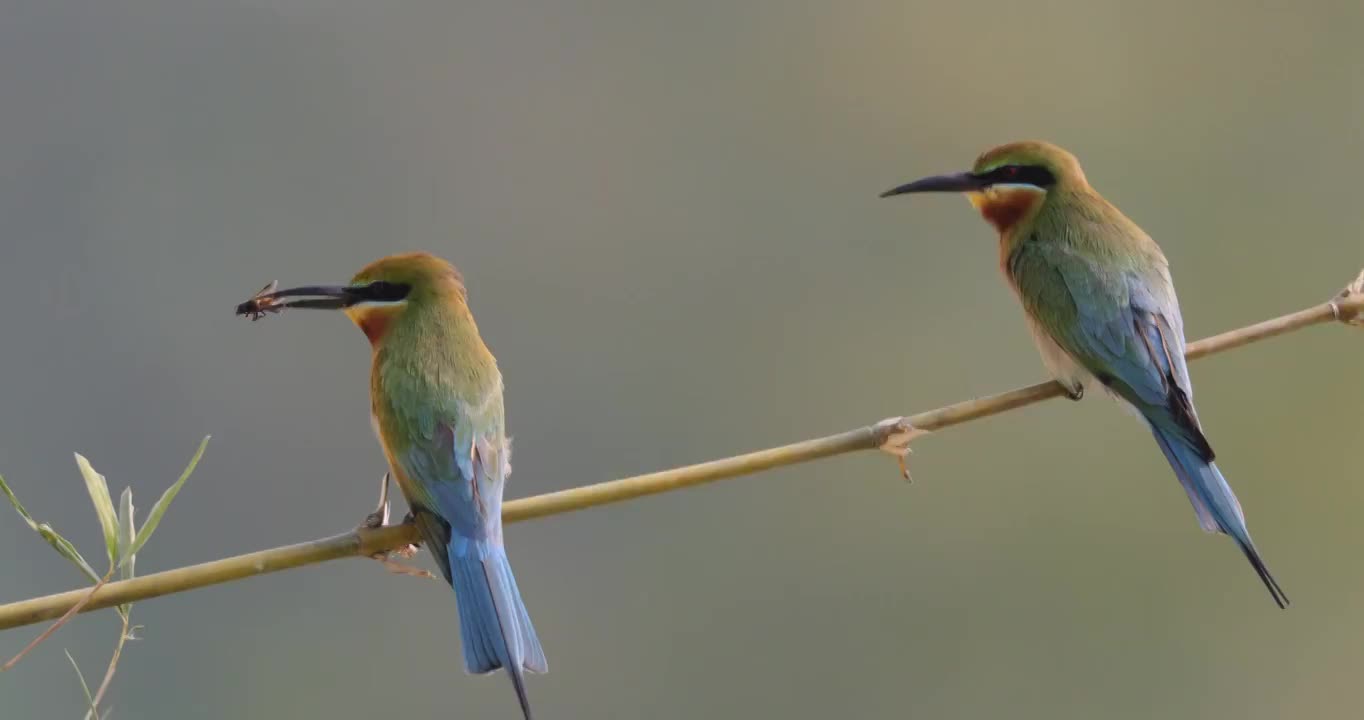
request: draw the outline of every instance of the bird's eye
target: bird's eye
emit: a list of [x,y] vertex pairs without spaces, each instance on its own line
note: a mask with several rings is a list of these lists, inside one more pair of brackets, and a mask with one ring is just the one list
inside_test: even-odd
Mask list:
[[364,287],[363,294],[365,300],[380,302],[394,302],[402,300],[407,296],[411,289],[410,285],[385,281],[376,281]]
[[1023,165],[1014,164],[998,166],[985,175],[985,179],[990,183],[1030,185],[1045,189],[1055,185],[1056,181],[1055,176],[1046,167],[1038,165]]

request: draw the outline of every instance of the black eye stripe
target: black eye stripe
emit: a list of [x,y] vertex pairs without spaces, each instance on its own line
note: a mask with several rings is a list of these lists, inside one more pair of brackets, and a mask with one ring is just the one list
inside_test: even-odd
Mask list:
[[366,285],[351,289],[351,293],[357,296],[363,301],[384,302],[395,302],[403,299],[411,292],[411,285],[384,281],[377,281]]
[[1007,183],[1028,184],[1044,188],[1052,187],[1056,182],[1054,175],[1045,167],[1037,165],[1020,165],[1012,164],[1001,166],[978,176],[989,184],[1003,184]]

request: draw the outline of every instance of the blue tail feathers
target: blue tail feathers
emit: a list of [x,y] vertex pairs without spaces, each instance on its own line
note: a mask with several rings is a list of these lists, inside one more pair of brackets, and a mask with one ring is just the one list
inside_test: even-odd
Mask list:
[[1185,441],[1178,433],[1162,429],[1153,423],[1152,428],[1153,434],[1184,488],[1204,529],[1209,532],[1221,532],[1231,537],[1241,549],[1280,608],[1288,607],[1289,599],[1268,570],[1251,540],[1241,507],[1232,490],[1214,463],[1206,462],[1196,449]]
[[527,720],[532,718],[524,684],[523,671],[542,673],[547,671],[547,663],[541,646],[519,592],[503,545],[485,540],[474,541],[456,536],[451,539],[448,549],[451,585],[456,592],[465,664],[468,672],[479,674],[505,667],[510,674]]

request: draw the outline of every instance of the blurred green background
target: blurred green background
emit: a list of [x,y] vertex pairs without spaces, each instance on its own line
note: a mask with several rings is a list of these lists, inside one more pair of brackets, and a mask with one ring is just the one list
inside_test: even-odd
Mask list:
[[[6,307],[0,373],[0,470],[33,511],[97,555],[99,532],[70,452],[84,452],[117,490],[131,483],[144,511],[208,432],[215,440],[137,567],[143,573],[344,531],[370,510],[383,464],[367,420],[367,343],[342,316],[297,312],[252,325],[230,311],[263,283],[338,283],[376,256],[428,248],[462,267],[484,335],[501,362],[517,453],[509,498],[541,493],[818,435],[1042,379],[1041,365],[998,270],[992,231],[958,198],[876,199],[880,190],[925,174],[964,169],[985,146],[1032,136],[1058,141],[1079,155],[1093,183],[1165,246],[1193,339],[1325,300],[1364,264],[1358,176],[1364,154],[1364,11],[1359,3],[986,2],[407,2],[51,2],[6,4],[0,24],[0,306]],[[918,441],[913,486],[898,481],[892,460],[870,453],[509,528],[510,553],[553,670],[529,685],[540,718],[1226,718],[1339,717],[1357,714],[1364,657],[1360,334],[1328,326],[1199,362],[1192,368],[1202,417],[1266,559],[1296,604],[1280,613],[1229,540],[1206,537],[1149,434],[1106,399],[1048,403]],[[142,603],[133,611],[146,639],[129,647],[109,699],[116,719],[517,717],[509,681],[462,674],[454,599],[443,585],[386,574],[375,562],[345,561]],[[98,678],[117,631],[114,614],[84,615],[0,681],[5,720],[78,717],[84,704],[62,647]],[[0,602],[72,588],[82,579],[6,509],[0,507]],[[0,633],[0,655],[13,655],[39,628]]]

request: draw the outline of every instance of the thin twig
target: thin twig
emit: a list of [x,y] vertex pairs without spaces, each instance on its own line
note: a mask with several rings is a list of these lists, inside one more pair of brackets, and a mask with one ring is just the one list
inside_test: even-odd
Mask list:
[[[1046,382],[909,416],[887,420],[839,434],[698,464],[516,500],[504,504],[503,521],[510,523],[609,504],[856,451],[886,448],[894,436],[937,430],[977,420],[1066,394],[1056,382]],[[0,606],[0,630],[31,624],[70,612],[88,611],[345,557],[369,557],[419,542],[418,532],[412,525],[393,525],[370,529],[361,529],[328,538],[236,556],[108,584],[95,593],[80,589]],[[1351,286],[1333,300],[1310,308],[1194,342],[1187,347],[1186,356],[1193,360],[1318,324],[1335,321],[1351,323],[1364,315],[1364,289]]]
[[98,708],[113,679],[124,645],[129,636],[130,628],[130,613],[123,613],[120,636],[107,667],[106,672],[99,687],[90,703],[91,707],[85,716],[86,720],[99,720]]
[[73,617],[87,607],[98,591],[106,585],[114,571],[112,567],[92,588],[76,590],[70,593],[78,596],[75,602],[61,615],[59,619],[36,637],[17,654],[0,667],[0,673],[10,670],[32,650],[43,642]]

